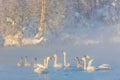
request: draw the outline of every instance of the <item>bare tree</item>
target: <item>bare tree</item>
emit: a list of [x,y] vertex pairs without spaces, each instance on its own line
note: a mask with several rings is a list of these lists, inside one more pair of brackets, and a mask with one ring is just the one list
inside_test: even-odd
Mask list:
[[37,34],[36,33],[35,38],[40,38],[42,35],[44,31],[44,26],[45,16],[46,4],[46,0],[42,0],[42,7],[41,12],[40,25],[38,29],[39,30]]

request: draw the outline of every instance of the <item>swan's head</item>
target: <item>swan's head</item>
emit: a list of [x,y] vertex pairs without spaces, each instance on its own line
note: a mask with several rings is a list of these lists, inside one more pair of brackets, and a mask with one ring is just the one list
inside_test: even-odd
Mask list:
[[54,54],[53,57],[56,58],[59,56],[56,54]]
[[52,59],[49,55],[47,58],[47,62],[48,61]]
[[75,58],[74,56],[74,60],[78,60],[80,59],[76,56]]
[[85,61],[86,59],[87,58],[83,57],[79,60]]
[[86,55],[85,56],[86,59],[90,59],[90,57],[88,54]]
[[62,53],[65,57],[67,55],[65,51],[62,51]]

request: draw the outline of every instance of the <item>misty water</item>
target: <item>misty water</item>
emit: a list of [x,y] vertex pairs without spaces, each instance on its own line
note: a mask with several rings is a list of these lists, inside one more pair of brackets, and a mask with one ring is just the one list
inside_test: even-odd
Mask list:
[[[53,44],[49,43],[49,45],[45,44],[41,46],[41,45],[34,46],[18,47],[17,48],[13,47],[0,48],[0,80],[120,80],[120,75],[119,77],[120,71],[120,63],[119,65],[120,57],[119,59],[120,46],[107,44],[107,45],[100,44],[98,45],[91,45],[87,46],[83,45],[77,46],[71,46],[62,44]],[[37,74],[33,72],[33,67],[17,67],[17,63],[19,59],[20,56],[24,56],[22,57],[28,56],[30,62],[33,63],[34,57],[37,57],[38,59],[38,63],[42,63],[45,56],[51,56],[55,53],[57,53],[59,56],[59,63],[63,63],[63,56],[61,53],[62,50],[65,50],[67,53],[67,63],[68,61],[71,65],[71,67],[66,69],[62,68],[58,69],[53,68],[53,60],[50,61],[48,69],[46,71],[48,72],[45,74]],[[93,65],[97,67],[98,66],[101,64],[105,63],[110,65],[112,69],[111,70],[99,71],[91,72],[89,73],[77,68],[76,67],[76,62],[74,61],[74,57],[76,56],[81,57],[86,54],[88,54],[90,55],[92,59],[94,59]]]

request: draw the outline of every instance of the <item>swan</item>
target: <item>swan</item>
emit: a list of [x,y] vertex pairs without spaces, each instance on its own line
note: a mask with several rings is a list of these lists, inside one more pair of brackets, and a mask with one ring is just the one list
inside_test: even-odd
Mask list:
[[47,68],[48,68],[49,62],[51,59],[51,57],[49,55],[44,61],[44,65],[45,63],[44,67]]
[[44,58],[44,64],[38,64],[40,63],[35,64],[34,69],[38,68],[45,69],[46,58],[45,60]]
[[73,59],[77,62],[77,68],[83,68],[83,66],[80,62],[79,58],[77,56]]
[[57,61],[58,55],[56,54],[53,55],[54,59],[54,62],[53,67],[56,68],[61,68],[62,66],[62,64],[58,64]]
[[[44,72],[45,72],[45,66],[44,68],[45,63],[44,65],[40,64],[36,64],[35,68],[34,66],[34,71],[35,73],[40,74]],[[44,64],[46,61],[46,59],[44,59]]]
[[70,63],[66,63],[66,55],[67,55],[65,51],[62,52],[62,53],[64,57],[64,66],[65,68],[70,67]]
[[86,59],[91,57],[87,56],[84,56],[86,57],[82,57],[81,59],[84,63],[84,68],[83,66],[84,71],[91,72],[93,72],[97,69],[93,66],[92,65],[93,59],[89,60],[88,65],[87,67],[86,64]]
[[23,57],[20,57],[20,59],[18,63],[17,64],[18,67],[20,67],[24,65],[23,61]]
[[44,64],[43,65],[41,64],[37,64],[37,67],[34,68],[34,72],[39,74],[44,73],[46,73],[45,69],[46,70],[48,68],[49,60],[51,60],[51,57],[48,56],[48,57],[44,59]]
[[87,58],[83,57],[80,59],[82,60],[84,64],[83,67],[84,71],[88,70],[87,69],[86,64],[86,59]]
[[28,60],[28,58],[29,57],[25,56],[25,62],[24,66],[27,67],[31,66],[31,65]]
[[88,55],[85,55],[86,60],[87,59],[90,59],[90,60],[88,62],[87,71],[90,72],[94,72],[96,69],[96,67],[92,66],[92,62],[95,60],[89,58],[91,57],[89,56],[91,55],[86,54]]
[[96,68],[99,70],[110,70],[111,68],[109,64],[102,64]]

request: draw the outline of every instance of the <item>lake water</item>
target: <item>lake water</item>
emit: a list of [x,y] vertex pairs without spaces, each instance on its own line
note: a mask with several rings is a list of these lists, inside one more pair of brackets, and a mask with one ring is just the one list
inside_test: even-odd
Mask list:
[[39,75],[33,72],[33,68],[31,67],[27,68],[23,67],[19,68],[18,67],[14,65],[15,66],[11,66],[7,65],[9,66],[0,67],[0,80],[120,80],[120,76],[119,75],[120,73],[118,67],[117,69],[113,69],[109,71],[97,71],[89,73],[88,72],[80,71],[82,70],[75,68],[77,67],[72,67],[68,69],[55,69],[51,68],[47,69],[47,72],[49,73]]
[[[1,48],[0,51],[0,80],[120,80],[120,69],[119,57],[120,47],[117,46],[113,48],[114,47],[108,47],[110,48],[105,47],[97,46],[97,48],[93,47],[93,46],[89,48],[88,47],[84,48],[80,47],[80,49],[78,48],[73,49],[71,48],[67,49],[66,47],[65,50],[66,50],[68,54],[67,55],[67,62],[71,63],[72,66],[70,68],[64,69],[65,68],[56,69],[52,67],[53,63],[52,59],[49,64],[49,68],[45,71],[48,73],[44,74],[37,74],[33,72],[33,67],[17,67],[17,65],[16,65],[18,61],[20,56],[26,57],[25,56],[27,55],[31,63],[33,62],[35,56],[36,57],[37,55],[38,61],[38,62],[42,63],[45,56],[52,56],[54,52],[55,53],[56,53],[60,56],[58,62],[61,63],[63,62],[63,57],[61,53],[61,49],[59,48],[55,48],[54,46],[54,49],[49,47],[50,48],[43,49],[42,47],[34,46],[36,47],[32,47],[14,48]],[[97,66],[104,63],[109,64],[111,64],[110,65],[112,69],[107,71],[97,71],[89,73],[76,68],[76,64],[74,60],[74,56],[78,56],[80,57],[84,55],[85,53],[90,54],[93,59],[95,60],[93,63],[94,66]]]

